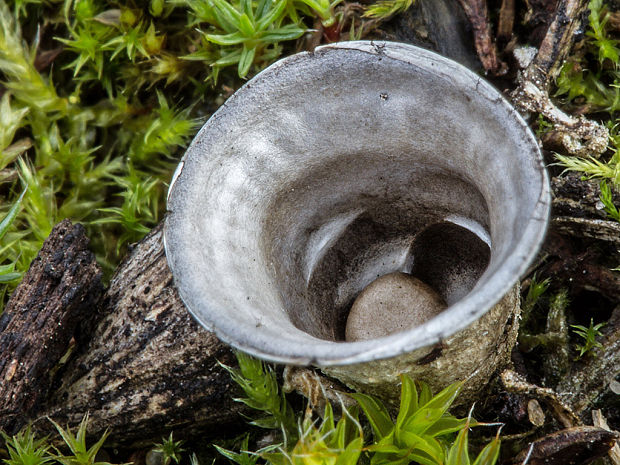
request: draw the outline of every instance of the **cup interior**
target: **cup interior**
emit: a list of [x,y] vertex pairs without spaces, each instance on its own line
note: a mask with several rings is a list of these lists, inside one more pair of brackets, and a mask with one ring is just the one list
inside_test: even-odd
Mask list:
[[334,157],[331,163],[301,171],[296,179],[281,187],[266,207],[267,213],[260,233],[262,240],[261,248],[272,266],[271,274],[287,317],[296,328],[318,338],[330,341],[343,341],[347,317],[354,301],[361,291],[377,278],[395,271],[410,273],[433,287],[449,306],[469,294],[486,268],[490,260],[489,213],[484,198],[478,189],[459,174],[428,165],[415,165],[416,154],[405,156],[396,150],[389,163],[377,155],[379,147],[372,143],[373,136],[368,133],[368,151],[352,154],[346,152]]

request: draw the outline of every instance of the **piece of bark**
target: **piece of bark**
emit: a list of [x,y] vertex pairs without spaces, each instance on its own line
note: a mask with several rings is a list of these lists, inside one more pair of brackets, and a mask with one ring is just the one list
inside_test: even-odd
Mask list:
[[[617,221],[608,219],[608,215],[600,198],[601,192],[598,180],[584,180],[580,173],[569,173],[551,178],[551,183],[553,195],[552,206],[552,229],[566,236],[595,239],[620,246],[620,225]],[[620,195],[614,193],[613,202],[616,204],[620,203]],[[616,280],[616,287],[620,293],[620,283]],[[612,279],[612,275],[605,273],[607,279]],[[617,258],[620,262],[620,254]]]
[[558,75],[565,59],[570,52],[575,39],[584,19],[583,14],[587,7],[587,0],[559,0],[556,5],[554,17],[540,46],[538,53],[533,62],[525,72],[525,78],[537,84],[544,91],[548,90],[551,83]]
[[552,219],[552,225],[553,229],[563,234],[575,237],[598,239],[616,244],[620,246],[620,224],[616,221],[584,218],[566,217],[557,217]]
[[584,465],[592,462],[598,458],[604,457],[613,446],[620,435],[601,428],[590,426],[581,426],[557,431],[547,435],[533,442],[519,453],[510,463],[514,465]]
[[549,98],[549,87],[557,76],[583,24],[587,0],[558,0],[553,22],[549,26],[535,58],[519,77],[519,86],[511,93],[513,104],[523,112],[533,112],[541,114],[553,123],[556,137],[568,153],[581,156],[598,156],[606,151],[610,132],[601,124],[582,117],[574,117],[563,112]]
[[[612,302],[620,302],[620,274],[610,270],[620,265],[620,223],[607,219],[607,214],[600,199],[600,188],[598,180],[584,180],[579,173],[569,173],[551,178],[553,196],[552,205],[552,217],[549,234],[543,248],[545,255],[549,258],[542,267],[541,272],[556,281],[569,282],[573,294],[583,290],[596,291]],[[613,202],[620,203],[620,195],[614,194]]]
[[110,431],[109,442],[113,444],[136,445],[149,443],[173,429],[178,437],[198,434],[211,437],[224,434],[236,425],[243,426],[245,421],[238,415],[242,406],[232,400],[235,384],[219,363],[234,364],[234,357],[230,349],[211,333],[198,326],[190,316],[176,292],[163,249],[161,224],[135,247],[118,269],[102,299],[103,316],[88,342],[65,367],[60,386],[54,393],[44,414],[60,423],[76,427],[86,412],[90,413],[89,434],[99,436],[106,430]]
[[50,389],[50,374],[69,348],[72,340],[81,323],[91,320],[96,316],[98,300],[102,293],[101,271],[88,247],[89,242],[81,225],[73,225],[66,219],[54,228],[20,284],[12,295],[0,319],[0,428],[9,434],[14,434],[37,414]]
[[558,0],[525,0],[526,7],[526,11],[522,21],[530,30],[528,36],[528,43],[533,46],[538,47],[543,40],[549,26],[552,23]]
[[[551,185],[553,194],[552,207],[552,215],[555,217],[568,217],[585,218],[607,220],[608,216],[600,199],[600,181],[584,179],[581,173],[571,173],[556,176],[551,179]],[[620,204],[620,194],[614,193],[613,200],[615,204]]]

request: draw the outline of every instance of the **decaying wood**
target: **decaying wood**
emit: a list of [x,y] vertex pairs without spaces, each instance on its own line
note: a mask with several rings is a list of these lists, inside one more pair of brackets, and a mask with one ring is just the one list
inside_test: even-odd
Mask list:
[[547,31],[533,62],[524,73],[524,79],[534,83],[543,91],[548,90],[550,84],[557,76],[566,58],[570,52],[578,31],[583,26],[583,14],[588,4],[587,0],[559,0],[556,5],[554,18]]
[[[552,206],[553,210],[552,229],[568,236],[601,240],[610,243],[620,245],[620,223],[614,220],[609,220],[603,204],[600,199],[601,193],[598,180],[583,180],[581,175],[576,173],[570,173],[565,175],[552,178],[551,182],[553,193]],[[620,195],[616,194],[613,200],[615,204],[620,203]],[[616,286],[620,287],[617,282]]]
[[163,251],[161,224],[138,244],[119,268],[102,300],[103,315],[89,341],[64,369],[60,387],[53,394],[44,413],[62,424],[76,425],[86,412],[90,412],[90,433],[97,436],[107,429],[111,432],[110,441],[128,443],[158,436],[173,428],[177,436],[199,431],[204,435],[219,435],[237,423],[244,424],[238,414],[240,406],[230,398],[234,392],[230,376],[218,363],[233,364],[232,351],[211,333],[201,328],[192,320],[177,294]]
[[578,414],[589,416],[589,411],[595,400],[609,389],[610,384],[620,372],[620,304],[614,311],[608,323],[602,330],[604,337],[599,340],[603,348],[596,349],[593,355],[573,366],[573,370],[557,385],[557,391],[562,400],[571,406],[574,411]]
[[524,395],[538,399],[546,404],[557,421],[566,428],[582,424],[580,418],[576,415],[568,404],[564,402],[554,390],[538,386],[527,382],[524,377],[511,370],[504,370],[500,375],[501,381],[506,391],[517,394]]
[[[620,226],[617,222],[606,220],[606,214],[600,201],[600,190],[598,182],[583,180],[579,174],[568,174],[552,179],[553,197],[552,221],[548,237],[543,248],[546,261],[539,271],[554,282],[570,283],[571,293],[595,292],[609,301],[612,306],[620,302],[620,275],[610,269],[620,264]],[[599,340],[603,347],[595,350],[594,354],[572,364],[570,372],[561,379],[555,389],[559,398],[585,421],[589,421],[590,411],[596,400],[607,392],[610,384],[620,371],[620,306],[616,306],[609,323],[602,330],[604,337]]]
[[[174,288],[163,251],[161,227],[156,228],[137,246],[119,268],[108,289],[101,298],[100,272],[86,246],[80,227],[64,222],[54,230],[26,278],[15,293],[2,319],[0,337],[6,338],[16,321],[16,305],[26,296],[22,315],[35,315],[25,309],[38,308],[36,302],[55,302],[50,296],[62,296],[60,306],[46,308],[46,313],[57,316],[72,313],[71,321],[80,331],[53,324],[45,326],[55,340],[65,337],[52,362],[48,353],[33,352],[27,356],[35,360],[42,356],[46,364],[40,366],[45,374],[66,351],[74,334],[76,348],[71,358],[56,374],[53,392],[46,398],[46,388],[38,388],[29,411],[18,402],[8,411],[19,412],[20,420],[36,417],[42,418],[34,425],[43,431],[51,425],[43,418],[47,415],[74,428],[88,411],[91,417],[90,431],[95,437],[108,428],[113,443],[138,444],[151,441],[172,429],[179,435],[199,432],[203,435],[223,434],[226,427],[243,426],[243,421],[238,415],[239,405],[231,401],[232,384],[228,375],[217,362],[233,363],[229,349],[212,335],[198,326],[188,315]],[[573,372],[574,385],[563,388],[562,392],[600,392],[596,386],[602,375],[614,372],[609,365],[601,365],[596,371]],[[606,352],[597,360],[615,360],[620,351],[611,335],[604,343]],[[541,390],[539,399],[556,407],[556,415],[563,415],[566,426],[575,422]],[[41,332],[31,332],[30,346],[43,347],[44,337]],[[2,375],[15,369],[4,363]],[[4,350],[1,360],[12,360]],[[62,232],[71,227],[80,234]],[[31,286],[39,281],[48,287]],[[14,386],[16,371],[8,385]],[[4,414],[4,429],[9,424]]]
[[[594,180],[583,180],[578,173],[571,173],[552,178],[551,183],[553,195],[552,208],[552,218],[548,237],[543,247],[544,254],[547,258],[539,271],[556,282],[569,282],[573,294],[585,290],[598,292],[611,302],[620,302],[620,274],[611,270],[620,264],[620,223],[608,219],[600,198],[599,182]],[[620,197],[617,193],[613,199],[616,204],[620,203]]]
[[[620,222],[596,219],[569,217],[557,217],[552,219],[552,225],[555,230],[564,234],[576,237],[597,239],[602,240],[620,245]],[[617,281],[615,278],[613,281]]]
[[[600,199],[601,192],[598,180],[584,180],[581,173],[568,173],[551,178],[551,183],[553,195],[552,206],[553,217],[570,217],[594,219],[606,220],[608,216]],[[615,204],[620,204],[620,192],[614,195],[613,200]]]
[[590,426],[581,426],[566,429],[551,433],[533,442],[518,454],[510,463],[514,465],[586,465],[597,459],[605,456],[613,446],[620,435],[601,428]]
[[549,27],[536,56],[519,78],[519,86],[512,94],[513,104],[523,112],[535,112],[541,114],[554,124],[555,137],[570,154],[585,156],[598,156],[606,151],[610,132],[603,125],[582,117],[573,117],[560,110],[551,100],[548,93],[550,85],[558,74],[573,45],[575,38],[583,23],[583,13],[587,6],[587,0],[558,0],[554,19]]
[[[64,222],[56,227],[0,319],[0,427],[11,434],[31,419],[39,430],[48,431],[46,416],[74,428],[88,411],[90,415],[89,433],[96,437],[109,430],[112,444],[144,444],[174,429],[176,437],[196,433],[215,436],[224,434],[227,428],[243,427],[245,421],[239,417],[240,405],[232,401],[233,383],[218,363],[234,364],[231,350],[190,318],[177,294],[163,253],[161,226],[154,229],[120,266],[107,291],[102,288],[100,271],[90,253],[81,227]],[[542,43],[537,55],[520,78],[520,85],[513,95],[515,104],[523,111],[541,113],[555,124],[554,136],[570,153],[594,155],[602,153],[607,146],[608,130],[593,121],[564,114],[548,97],[549,86],[570,49],[577,30],[581,28],[586,0],[540,0],[540,11],[557,2]],[[578,174],[554,178],[552,241],[557,250],[546,250],[559,258],[545,268],[542,275],[566,279],[578,269],[581,276],[575,286],[584,286],[616,301],[620,300],[620,278],[589,253],[561,254],[562,236],[589,238],[620,245],[620,225],[607,220],[598,198],[600,193],[596,182],[583,182]],[[604,393],[620,366],[620,317],[614,317],[607,327],[598,356],[577,364],[555,391],[530,384],[513,372],[503,375],[508,392],[525,394],[521,414],[534,423],[530,407],[539,399],[565,428],[580,424],[594,400]],[[436,50],[474,68],[476,57],[461,38],[465,31],[457,1],[462,5],[474,29],[476,47],[485,69],[496,76],[506,72],[492,37],[485,0],[421,0],[415,4],[423,18],[421,30]],[[286,372],[287,387],[303,394],[321,410],[326,398],[339,402],[338,393],[312,370],[294,368]],[[503,0],[497,35],[506,41],[513,27],[514,1]],[[611,436],[598,430],[564,430],[562,438],[581,438],[582,445],[591,440],[605,445]],[[537,444],[543,458],[557,458],[546,448],[550,438]],[[68,361],[60,367],[59,360],[73,349]],[[411,40],[398,36],[389,39]]]
[[[235,364],[230,348],[193,322],[176,293],[163,251],[161,227],[156,228],[138,245],[121,265],[104,294],[101,273],[91,253],[82,227],[63,220],[53,231],[22,282],[13,295],[0,321],[0,428],[12,434],[31,420],[38,431],[47,432],[51,426],[46,417],[75,428],[86,413],[90,414],[89,433],[96,437],[109,429],[111,443],[136,444],[143,440],[151,441],[173,429],[178,436],[199,432],[203,435],[218,436],[245,421],[237,415],[241,407],[230,398],[235,390],[229,375],[218,363]],[[58,363],[71,345],[74,349],[66,364],[58,368]]]
[[[599,293],[611,302],[620,302],[620,276],[610,269],[620,264],[620,255],[617,251],[613,242],[607,247],[602,247],[606,244],[601,241],[589,241],[595,246],[587,247],[582,244],[578,244],[563,231],[556,229],[553,222],[552,227],[544,244],[543,250],[547,258],[545,264],[541,266],[540,272],[555,281],[569,283],[573,294],[584,291],[594,291]],[[595,230],[594,234],[600,239],[600,230]]]
[[550,24],[552,23],[558,0],[525,0],[526,7],[526,11],[523,18],[523,23],[527,25],[531,30],[528,41],[531,45],[538,46],[542,41]]
[[92,253],[88,249],[88,242],[82,226],[63,221],[55,227],[20,285],[13,294],[0,319],[0,428],[10,434],[15,433],[40,410],[50,389],[50,375],[70,346],[76,332],[81,332],[80,324],[96,317],[98,300],[103,291],[101,272]]

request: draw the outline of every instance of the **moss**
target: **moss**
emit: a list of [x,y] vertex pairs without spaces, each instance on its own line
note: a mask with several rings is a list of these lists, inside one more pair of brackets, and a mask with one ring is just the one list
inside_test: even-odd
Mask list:
[[[316,20],[339,31],[343,15],[337,11],[338,0],[161,0],[118,2],[111,0],[67,0],[58,3],[39,0],[0,0],[0,215],[6,214],[26,186],[21,211],[0,244],[0,266],[15,267],[15,273],[24,273],[54,225],[65,217],[85,224],[99,262],[109,275],[125,252],[127,245],[138,240],[163,217],[166,187],[183,148],[222,99],[220,95],[236,88],[247,78],[281,56],[304,44],[301,37]],[[0,294],[8,294],[19,279],[1,285]]]

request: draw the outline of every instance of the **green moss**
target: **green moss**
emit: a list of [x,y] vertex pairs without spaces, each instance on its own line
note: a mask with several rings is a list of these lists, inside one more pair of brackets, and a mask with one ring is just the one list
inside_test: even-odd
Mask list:
[[[476,458],[470,458],[468,436],[470,427],[483,425],[469,417],[460,419],[450,414],[448,410],[458,395],[463,383],[455,383],[433,396],[427,384],[415,382],[406,376],[401,376],[402,386],[399,412],[393,419],[385,406],[376,398],[359,393],[349,394],[358,404],[353,407],[339,406],[341,413],[338,420],[332,406],[328,401],[320,422],[313,418],[309,411],[295,420],[295,415],[275,380],[273,373],[260,362],[242,353],[237,353],[240,370],[232,371],[235,382],[241,386],[248,398],[239,400],[269,416],[260,420],[261,426],[280,427],[283,433],[284,443],[267,446],[255,453],[248,452],[248,442],[246,437],[240,453],[218,447],[219,452],[238,465],[254,465],[259,456],[271,465],[355,465],[359,463],[369,463],[377,465],[393,465],[415,463],[426,465],[493,465],[498,461],[500,445],[499,434],[485,446]],[[365,433],[358,416],[359,409],[363,412],[372,430],[372,435]],[[290,423],[299,425],[297,434],[292,435]],[[284,420],[283,412],[288,412],[286,417],[293,416]]]
[[[39,0],[0,0],[0,214],[6,214],[26,186],[21,211],[0,243],[0,266],[14,266],[16,274],[25,272],[54,225],[65,217],[85,224],[98,260],[109,277],[130,243],[138,240],[163,217],[166,186],[183,149],[222,98],[218,95],[236,88],[249,76],[300,45],[294,43],[318,20],[326,27],[335,27],[344,15],[335,10],[341,0],[161,0],[118,2],[114,0],[65,0],[59,3]],[[0,287],[3,296],[18,280]]]
[[564,64],[558,77],[556,94],[567,109],[577,111],[582,114],[595,113],[606,113],[608,117],[607,124],[611,133],[608,155],[599,160],[594,158],[581,158],[558,154],[556,157],[560,165],[571,171],[582,172],[586,178],[594,178],[611,181],[613,189],[620,190],[620,135],[618,131],[617,113],[620,109],[620,50],[617,39],[613,37],[607,26],[609,14],[603,0],[590,0],[589,26],[582,47]]
[[607,324],[604,322],[594,325],[592,317],[588,328],[581,325],[571,325],[572,331],[584,341],[580,344],[576,344],[576,348],[579,352],[577,358],[582,358],[584,355],[593,353],[594,349],[598,348],[602,348],[602,344],[596,340],[596,338],[603,335],[600,330],[600,329]]

